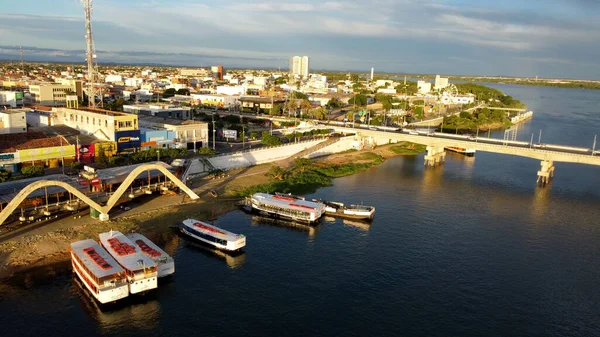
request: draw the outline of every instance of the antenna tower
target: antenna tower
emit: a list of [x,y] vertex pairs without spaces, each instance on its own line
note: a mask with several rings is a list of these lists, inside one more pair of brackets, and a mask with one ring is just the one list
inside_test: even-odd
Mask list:
[[20,46],[20,50],[21,64],[21,70],[24,74],[25,73],[24,69],[23,52],[22,46]]
[[86,23],[85,22],[86,30],[86,59],[88,70],[87,78],[88,82],[88,107],[94,108],[98,106],[102,107],[102,96],[100,102],[97,106],[95,98],[98,93],[95,86],[97,75],[97,58],[95,53],[95,49],[92,32],[91,15],[93,10],[92,7],[92,0],[80,0],[84,6]]

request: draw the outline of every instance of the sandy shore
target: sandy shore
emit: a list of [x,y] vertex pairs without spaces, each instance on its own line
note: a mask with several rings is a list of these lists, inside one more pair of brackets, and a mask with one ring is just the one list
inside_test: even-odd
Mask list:
[[[137,231],[141,232],[152,240],[168,231],[172,231],[171,226],[186,218],[208,219],[212,217],[216,217],[236,209],[236,203],[239,199],[234,192],[250,186],[269,182],[265,174],[271,166],[282,163],[273,163],[244,168],[228,172],[228,176],[218,179],[197,179],[192,182],[192,188],[200,196],[199,200],[194,201],[183,195],[158,195],[126,212],[111,214],[111,221],[103,222],[91,218],[86,212],[78,216],[71,216],[51,222],[31,225],[16,233],[1,233],[0,238],[0,279],[31,268],[49,264],[67,261],[69,257],[69,247],[71,242],[89,238],[96,239],[99,233],[114,230],[124,232]],[[373,152],[386,159],[399,155],[389,149],[390,145],[385,145],[372,150],[338,154],[325,157],[318,160],[338,164],[353,162],[365,152]],[[216,190],[219,196],[215,198],[209,194],[209,190]]]

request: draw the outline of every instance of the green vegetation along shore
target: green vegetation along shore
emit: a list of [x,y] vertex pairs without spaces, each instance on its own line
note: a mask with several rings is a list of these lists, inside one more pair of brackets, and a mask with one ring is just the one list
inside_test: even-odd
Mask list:
[[[336,162],[324,161],[314,161],[309,159],[301,158],[296,159],[290,168],[286,168],[276,165],[272,166],[267,175],[269,178],[269,183],[251,186],[236,192],[239,197],[246,197],[258,192],[264,192],[271,193],[278,192],[298,194],[302,194],[315,192],[319,188],[332,185],[332,179],[352,175],[366,170],[373,166],[383,163],[387,159],[379,153],[371,152],[357,152],[349,151],[350,155],[345,159]],[[407,143],[403,143],[388,147],[391,154],[389,157],[397,155],[415,155],[425,151],[425,146],[419,144]]]

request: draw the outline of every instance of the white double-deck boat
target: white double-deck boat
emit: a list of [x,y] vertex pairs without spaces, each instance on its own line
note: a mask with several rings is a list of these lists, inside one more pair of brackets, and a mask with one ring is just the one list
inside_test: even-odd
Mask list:
[[266,215],[285,218],[303,222],[314,223],[325,213],[325,205],[315,202],[307,201],[291,195],[287,196],[281,194],[273,195],[265,193],[256,193],[250,198],[251,207],[258,212]]
[[103,304],[116,301],[129,295],[128,285],[124,269],[95,241],[89,239],[71,243],[71,259],[73,270],[85,286],[96,300]]
[[175,272],[175,268],[174,259],[171,257],[155,244],[151,241],[141,234],[137,233],[133,233],[125,235],[141,250],[141,252],[149,257],[157,264],[158,274],[158,278],[169,276]]
[[449,151],[461,154],[468,156],[474,156],[476,152],[476,150],[474,149],[468,149],[457,147],[446,147],[445,149]]
[[101,244],[107,251],[124,269],[129,285],[129,291],[133,294],[143,292],[157,288],[157,265],[150,257],[146,255],[130,240],[124,235],[116,230],[99,234]]
[[226,251],[238,251],[246,245],[246,237],[242,234],[236,234],[198,220],[192,219],[185,219],[179,226],[181,232],[197,240]]

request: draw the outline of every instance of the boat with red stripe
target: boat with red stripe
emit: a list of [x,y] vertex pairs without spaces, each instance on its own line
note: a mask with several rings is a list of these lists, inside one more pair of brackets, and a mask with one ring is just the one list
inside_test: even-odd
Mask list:
[[89,239],[71,243],[71,260],[74,273],[78,276],[84,286],[98,302],[103,304],[116,301],[129,295],[128,285],[125,271],[108,252],[104,249],[95,241]]
[[175,272],[175,268],[174,259],[163,250],[143,235],[138,233],[131,233],[126,235],[139,249],[144,254],[151,258],[157,265],[159,278],[165,277],[171,275]]
[[120,232],[116,231],[111,231],[99,234],[101,244],[106,250],[119,264],[124,269],[129,285],[129,290],[132,294],[144,292],[158,287],[157,278],[158,278],[157,265],[150,256],[143,253],[140,248],[136,245],[126,236]]

